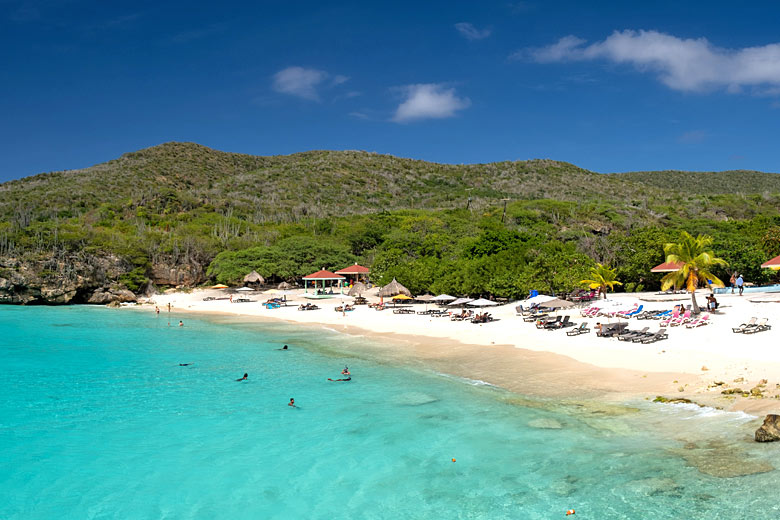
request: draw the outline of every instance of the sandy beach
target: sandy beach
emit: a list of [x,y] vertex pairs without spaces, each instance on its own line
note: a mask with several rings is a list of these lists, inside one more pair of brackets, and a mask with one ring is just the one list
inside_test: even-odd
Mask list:
[[[248,293],[249,302],[235,303],[225,299],[228,295],[222,290],[207,289],[155,295],[139,307],[166,313],[169,302],[173,313],[185,312],[241,316],[251,320],[280,320],[310,326],[320,326],[351,335],[362,335],[386,340],[374,343],[392,345],[376,354],[423,364],[441,372],[486,382],[528,395],[559,398],[572,395],[624,400],[631,397],[653,398],[658,395],[674,398],[688,398],[698,403],[733,411],[740,410],[757,414],[780,413],[780,354],[776,329],[749,335],[733,333],[731,329],[753,317],[769,319],[769,325],[776,324],[780,306],[775,295],[755,293],[742,296],[728,294],[718,295],[719,310],[710,317],[708,325],[692,329],[681,326],[668,328],[669,339],[649,344],[640,344],[599,337],[592,330],[595,323],[613,321],[603,317],[581,318],[579,308],[560,312],[578,324],[586,321],[591,328],[591,333],[570,337],[562,330],[541,330],[516,315],[515,303],[490,308],[489,313],[498,320],[484,324],[452,321],[448,318],[413,314],[396,314],[390,309],[377,311],[364,305],[346,313],[334,311],[342,302],[341,297],[314,301],[321,309],[312,311],[298,311],[298,305],[307,301],[300,290],[287,293],[288,307],[266,309],[261,303],[280,294],[276,291]],[[667,310],[677,303],[690,304],[689,295],[661,296],[650,293],[610,294],[612,304],[629,308],[635,302],[643,304],[645,310]],[[631,319],[628,328],[658,330],[660,321]],[[748,393],[758,386],[762,396],[723,395],[723,390],[739,388]],[[378,301],[375,289],[365,295],[370,302]],[[409,307],[417,311],[425,309],[424,305],[416,304]],[[696,296],[703,307],[705,293]]]

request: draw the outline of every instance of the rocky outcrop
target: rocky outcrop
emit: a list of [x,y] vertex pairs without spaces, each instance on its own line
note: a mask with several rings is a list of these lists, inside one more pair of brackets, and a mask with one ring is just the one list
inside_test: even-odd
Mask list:
[[47,253],[23,258],[0,258],[0,303],[24,304],[106,303],[110,301],[135,301],[135,295],[124,287],[118,286],[116,280],[133,267],[118,257],[110,255],[100,257],[77,253],[69,254],[59,254]]
[[764,422],[761,427],[758,428],[755,433],[755,442],[772,442],[780,440],[780,415],[770,414],[765,417]]
[[181,286],[193,286],[198,284],[205,280],[203,269],[202,265],[194,264],[172,265],[165,263],[157,263],[152,266],[151,273],[151,279],[154,284],[158,285]]
[[114,287],[106,290],[102,289],[96,290],[88,300],[87,303],[94,304],[108,304],[112,302],[126,303],[127,302],[135,302],[137,299],[135,294],[126,289],[118,287]]

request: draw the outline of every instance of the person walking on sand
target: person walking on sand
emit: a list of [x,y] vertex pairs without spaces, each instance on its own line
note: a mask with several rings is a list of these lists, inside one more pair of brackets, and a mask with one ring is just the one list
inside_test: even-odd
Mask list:
[[169,301],[167,304],[167,310],[169,314],[171,311],[171,305]]
[[736,283],[739,293],[739,295],[742,296],[744,287],[743,288],[744,281],[742,276],[741,274],[737,277],[736,282]]
[[734,294],[736,283],[736,277],[737,273],[735,272],[733,272],[730,278],[731,292],[731,294]]

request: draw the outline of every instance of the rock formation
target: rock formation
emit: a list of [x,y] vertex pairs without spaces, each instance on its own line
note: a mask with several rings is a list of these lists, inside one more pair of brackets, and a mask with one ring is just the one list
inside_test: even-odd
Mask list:
[[769,414],[765,417],[763,425],[757,429],[755,433],[755,441],[760,442],[771,442],[780,440],[780,415],[773,414]]

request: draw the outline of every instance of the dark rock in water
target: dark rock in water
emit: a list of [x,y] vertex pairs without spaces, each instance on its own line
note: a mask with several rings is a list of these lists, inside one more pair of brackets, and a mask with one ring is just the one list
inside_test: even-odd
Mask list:
[[780,440],[780,415],[773,414],[769,414],[765,417],[763,425],[757,429],[755,433],[755,442],[772,442]]
[[674,404],[695,404],[691,400],[684,398],[669,398],[662,396],[658,396],[652,401],[655,402]]

